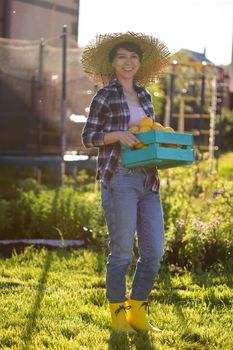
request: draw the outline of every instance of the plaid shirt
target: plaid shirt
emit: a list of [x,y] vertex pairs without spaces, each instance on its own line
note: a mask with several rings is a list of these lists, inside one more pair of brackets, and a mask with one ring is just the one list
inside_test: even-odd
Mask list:
[[[124,96],[122,87],[118,79],[115,78],[110,81],[109,85],[99,90],[91,102],[89,115],[82,132],[82,140],[85,147],[87,148],[98,147],[97,175],[96,178],[101,180],[106,185],[110,180],[118,164],[120,153],[121,155],[121,146],[120,142],[112,144],[104,145],[104,139],[105,133],[116,131],[127,131],[130,117],[129,108]],[[145,112],[145,115],[149,116],[154,120],[154,112],[150,94],[142,87],[135,85],[135,89],[137,93],[139,101]],[[153,187],[151,188],[157,192],[159,185],[159,180],[156,167],[153,167],[148,171],[154,174]]]

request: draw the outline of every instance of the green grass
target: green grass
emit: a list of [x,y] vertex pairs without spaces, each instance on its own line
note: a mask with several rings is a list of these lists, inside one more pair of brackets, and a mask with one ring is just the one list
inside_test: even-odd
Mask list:
[[[148,350],[153,349],[172,349],[177,350],[190,349],[194,350],[205,349],[232,349],[233,339],[233,328],[232,324],[233,316],[233,277],[231,273],[223,272],[207,272],[200,275],[187,272],[182,275],[176,273],[161,272],[158,278],[150,298],[150,319],[152,323],[163,330],[160,334],[139,333],[131,336],[111,332],[111,324],[107,301],[105,295],[105,266],[106,258],[101,255],[85,250],[72,251],[68,252],[63,250],[49,252],[44,249],[37,252],[29,247],[23,254],[14,254],[10,259],[0,259],[0,349],[8,349],[21,350],[28,349],[39,350],[48,349],[71,350],[113,349],[117,350],[134,349]],[[128,287],[132,277],[133,269],[130,269],[128,277]]]
[[224,154],[219,158],[219,174],[229,179],[229,180],[233,180],[233,152],[228,152]]
[[[205,171],[210,171],[211,167],[213,172],[217,170],[218,174],[227,180],[233,180],[233,152],[227,151],[229,152],[221,153],[220,151],[220,155],[218,159],[214,158],[211,164],[209,158],[207,151],[206,153],[201,153],[202,160],[200,164],[199,164],[201,169]],[[212,168],[211,166],[212,163]]]

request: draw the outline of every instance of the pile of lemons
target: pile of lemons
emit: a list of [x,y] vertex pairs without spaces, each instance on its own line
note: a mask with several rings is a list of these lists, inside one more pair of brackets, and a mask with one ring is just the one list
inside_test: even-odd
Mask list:
[[[140,121],[139,125],[132,126],[127,130],[134,132],[139,132],[143,133],[144,132],[148,132],[153,130],[157,130],[165,132],[175,132],[173,128],[169,127],[165,127],[160,124],[161,123],[154,122],[151,118],[146,116]],[[136,149],[140,149],[148,147],[149,146],[141,142],[139,142],[132,148]],[[176,145],[165,144],[161,144],[161,146],[166,147],[178,148],[177,147]]]

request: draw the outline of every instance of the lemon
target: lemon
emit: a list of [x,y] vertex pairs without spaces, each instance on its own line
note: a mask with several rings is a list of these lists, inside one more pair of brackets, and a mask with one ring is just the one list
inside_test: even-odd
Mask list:
[[151,128],[153,124],[153,120],[149,117],[145,116],[147,117],[144,117],[144,118],[140,120],[139,127],[141,128],[143,126],[147,126]]
[[139,127],[137,126],[132,126],[127,130],[132,131],[139,131]]
[[140,133],[141,132],[146,132],[151,131],[151,127],[150,127],[146,125],[142,126],[139,128]]
[[136,149],[140,149],[148,147],[147,146],[147,145],[141,142],[139,142],[135,145],[134,146],[133,148]]
[[152,126],[152,130],[157,130],[164,131],[164,128],[160,123],[154,122]]
[[[175,132],[173,128],[169,127],[165,127],[163,131],[166,132],[173,132],[174,133]],[[166,144],[165,147],[170,148],[176,148],[178,147],[174,144]]]
[[169,127],[165,127],[163,131],[168,132],[175,132],[173,128]]

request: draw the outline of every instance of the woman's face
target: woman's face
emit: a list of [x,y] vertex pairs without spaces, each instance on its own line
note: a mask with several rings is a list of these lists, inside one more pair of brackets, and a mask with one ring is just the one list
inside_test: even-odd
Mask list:
[[128,51],[128,50],[121,48],[120,47],[117,51],[116,55],[112,63],[112,65],[115,71],[117,77],[124,80],[132,80],[135,75],[137,72],[140,66],[140,59],[137,53]]

